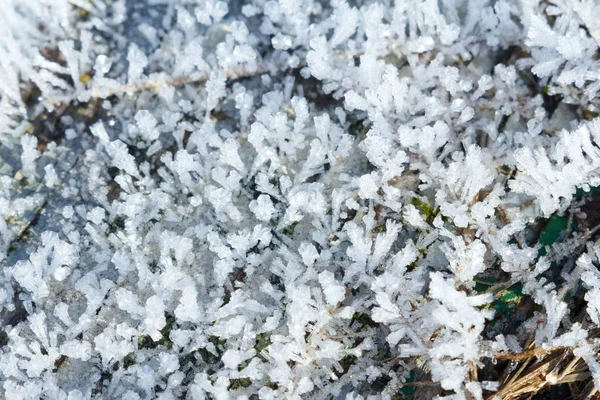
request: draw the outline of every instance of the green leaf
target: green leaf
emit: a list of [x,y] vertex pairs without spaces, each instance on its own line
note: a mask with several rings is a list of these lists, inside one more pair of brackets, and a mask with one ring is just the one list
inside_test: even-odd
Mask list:
[[512,312],[514,307],[520,302],[523,297],[522,288],[522,283],[517,283],[506,290],[502,292],[496,301],[494,301],[493,306],[497,314],[506,316]]
[[[401,388],[401,390],[402,394],[407,397],[410,397],[416,389],[415,386],[405,386]],[[415,374],[414,370],[411,370],[409,376],[406,381],[407,383],[410,382],[414,382],[415,380]]]
[[491,286],[497,282],[495,281],[497,281],[495,277],[484,277],[476,276],[475,278],[476,284],[474,289],[478,292],[482,292],[486,290]]
[[568,216],[559,216],[555,214],[550,217],[545,228],[541,233],[539,238],[539,242],[543,245],[548,246],[554,244],[558,240],[564,230],[565,231],[567,228],[568,220],[569,220]]
[[505,291],[500,297],[500,299],[504,301],[509,302],[516,300],[520,300],[523,296],[522,289],[522,285],[521,283],[517,283]]
[[574,196],[575,199],[578,199],[587,194],[596,194],[598,191],[598,187],[591,187],[590,186],[589,191],[586,192],[583,188],[579,187],[577,187]]

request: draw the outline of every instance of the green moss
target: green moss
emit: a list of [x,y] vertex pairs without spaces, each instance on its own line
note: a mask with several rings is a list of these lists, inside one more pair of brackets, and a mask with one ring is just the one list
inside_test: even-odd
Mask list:
[[225,340],[213,335],[209,337],[209,341],[216,347],[222,346],[226,344],[226,340]]
[[89,19],[91,15],[91,12],[86,9],[74,6],[76,14],[80,20],[85,21]]
[[220,357],[216,355],[204,348],[198,350],[198,354],[199,354],[202,361],[210,365],[210,364],[214,364],[219,362],[220,361]]
[[372,229],[372,233],[381,233],[386,232],[386,225],[384,224],[382,224]]
[[360,324],[362,329],[363,328],[372,327],[376,327],[378,324],[372,320],[370,316],[368,314],[364,313],[359,313],[357,312],[353,314],[352,321]]
[[122,364],[124,369],[127,369],[132,366],[136,364],[136,360],[135,355],[134,353],[130,353],[123,359]]
[[102,371],[100,377],[95,386],[92,390],[91,393],[92,397],[96,397],[97,396],[102,397],[103,392],[106,384],[112,379],[112,373],[109,371]]
[[195,365],[196,358],[195,353],[196,355],[196,352],[192,352],[184,356],[179,358],[179,365],[183,368],[184,368],[190,363],[193,365]]
[[110,223],[109,227],[109,231],[110,233],[114,233],[118,231],[123,230],[125,225],[124,223],[125,221],[123,217],[119,216],[118,216]]
[[351,355],[349,354],[345,356],[339,361],[339,363],[343,369],[343,370],[342,374],[347,373],[351,366],[355,364],[358,359],[355,355]]
[[160,331],[162,336],[160,340],[159,339],[159,344],[165,345],[170,349],[172,348],[173,344],[170,338],[170,334],[173,328],[174,322],[175,324],[175,319],[174,315],[167,313],[165,313],[166,324],[165,325],[161,331]]
[[172,348],[173,344],[169,336],[175,322],[175,317],[169,313],[165,313],[166,324],[160,331],[161,337],[158,341],[154,341],[149,335],[143,335],[138,338],[138,349],[153,349],[161,345],[165,346],[170,349]]
[[25,177],[18,181],[20,187],[25,187],[30,185],[30,184],[29,180]]
[[233,390],[241,388],[246,388],[250,386],[251,386],[252,382],[251,382],[250,378],[241,378],[237,379],[232,379],[230,380],[230,384],[228,388],[228,390]]
[[91,77],[89,74],[81,74],[79,78],[80,82],[84,83],[82,84],[86,84],[90,81]]
[[366,129],[365,120],[366,119],[358,119],[355,115],[351,114],[347,116],[347,120],[349,124],[349,125],[347,129],[347,133],[350,135],[354,136],[358,136],[364,133]]
[[416,198],[411,199],[411,204],[420,211],[424,218],[428,223],[432,223],[433,221],[439,213],[440,209],[439,207],[435,207],[435,208],[428,203]]
[[210,115],[213,120],[217,122],[223,121],[229,119],[228,115],[223,111],[221,110],[213,110]]
[[389,359],[391,355],[391,352],[388,344],[386,342],[386,344],[378,349],[377,356],[377,360],[378,358],[381,362],[382,361]]
[[153,349],[157,347],[157,342],[154,342],[152,338],[148,335],[141,335],[138,339],[138,348],[139,350],[144,349]]
[[271,334],[270,332],[266,332],[264,333],[258,334],[256,337],[256,344],[255,342],[254,348],[258,354],[265,349],[271,344]]
[[297,221],[289,225],[282,230],[282,233],[291,238],[293,238],[295,231],[296,228],[299,223],[299,221]]

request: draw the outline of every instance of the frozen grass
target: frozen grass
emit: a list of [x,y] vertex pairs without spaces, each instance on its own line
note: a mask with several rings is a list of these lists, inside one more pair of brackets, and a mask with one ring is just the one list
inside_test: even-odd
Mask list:
[[6,399],[300,399],[536,399],[591,398],[600,388],[598,355],[600,319],[600,254],[598,250],[600,163],[600,6],[587,0],[303,1],[71,0],[6,0],[0,12],[0,258],[0,382]]

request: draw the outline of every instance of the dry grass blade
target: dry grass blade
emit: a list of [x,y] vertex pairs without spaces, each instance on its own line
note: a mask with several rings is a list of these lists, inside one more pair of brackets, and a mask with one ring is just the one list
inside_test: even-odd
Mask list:
[[[201,84],[207,82],[209,78],[209,74],[198,74],[191,76],[182,76],[163,78],[150,77],[142,81],[135,84],[122,84],[112,88],[92,88],[81,93],[76,93],[70,96],[60,97],[46,100],[50,105],[68,104],[78,97],[94,99],[101,98],[107,98],[114,95],[125,94],[131,95],[137,92],[144,91],[158,91],[163,88],[171,86],[181,86],[186,84],[195,83]],[[238,69],[231,69],[225,72],[228,80],[238,79],[257,75],[268,71],[264,66],[259,66],[255,70],[249,71],[244,68]]]
[[[574,399],[580,399],[589,398],[595,394],[596,390],[591,379],[591,375],[585,362],[579,356],[574,356],[570,348],[562,347],[547,349],[532,348],[518,354],[499,354],[498,357],[521,363],[519,367],[506,375],[499,391],[486,398],[489,400],[494,399],[510,400],[527,399],[554,385],[568,384]],[[580,390],[580,383],[583,383],[583,389]]]
[[537,357],[562,350],[567,349],[564,347],[556,347],[554,348],[536,348],[520,353],[499,353],[494,356],[498,359],[504,359],[514,361],[519,361],[529,359],[533,357]]
[[538,392],[548,384],[545,378],[548,373],[555,367],[561,356],[554,356],[540,362],[534,364],[529,368],[524,370],[520,369],[517,372],[511,379],[509,384],[502,387],[495,395],[504,400],[509,400],[518,399],[530,394],[534,394]]

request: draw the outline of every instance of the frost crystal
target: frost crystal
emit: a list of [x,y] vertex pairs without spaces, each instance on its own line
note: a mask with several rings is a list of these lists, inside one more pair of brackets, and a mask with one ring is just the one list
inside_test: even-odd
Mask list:
[[391,399],[407,397],[430,399],[482,399],[550,396],[550,386],[569,387],[575,397],[593,396],[600,387],[600,272],[598,189],[600,185],[600,5],[590,0],[441,1],[149,0],[4,0],[0,22],[0,397],[10,399]]

